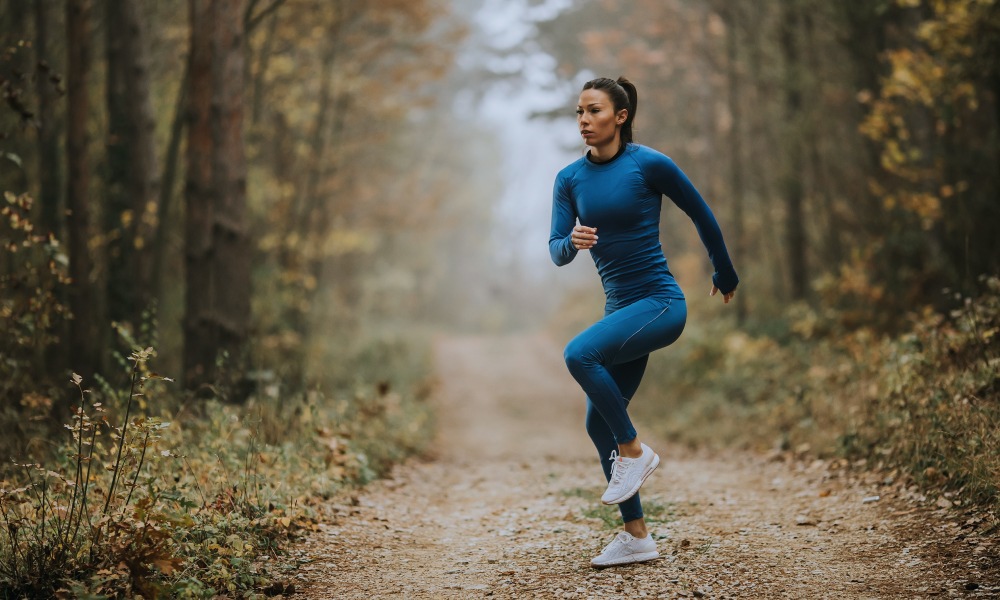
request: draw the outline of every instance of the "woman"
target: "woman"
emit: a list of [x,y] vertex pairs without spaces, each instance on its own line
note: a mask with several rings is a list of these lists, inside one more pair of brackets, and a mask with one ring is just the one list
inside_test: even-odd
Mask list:
[[637,92],[629,80],[601,78],[585,83],[577,105],[578,125],[589,152],[559,173],[554,184],[550,254],[558,267],[571,262],[580,250],[589,250],[602,281],[606,296],[605,317],[578,335],[565,348],[566,365],[587,396],[586,428],[599,453],[608,485],[601,502],[619,506],[625,527],[591,564],[597,568],[652,560],[660,556],[644,522],[638,489],[660,461],[650,448],[640,442],[626,409],[641,380],[650,351],[671,345],[682,332],[687,315],[684,295],[668,268],[659,240],[659,223],[662,195],[666,195],[693,220],[715,270],[711,295],[722,292],[724,302],[728,304],[739,281],[715,217],[694,186],[668,156],[632,142],[632,124],[636,114]]

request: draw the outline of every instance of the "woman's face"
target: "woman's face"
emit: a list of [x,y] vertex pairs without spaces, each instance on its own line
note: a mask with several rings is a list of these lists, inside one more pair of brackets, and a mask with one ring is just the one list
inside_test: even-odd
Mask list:
[[608,94],[604,91],[591,88],[583,91],[580,96],[577,108],[577,118],[579,130],[586,144],[592,147],[600,147],[614,142],[620,126],[625,120],[628,111],[624,108],[616,113],[612,102]]

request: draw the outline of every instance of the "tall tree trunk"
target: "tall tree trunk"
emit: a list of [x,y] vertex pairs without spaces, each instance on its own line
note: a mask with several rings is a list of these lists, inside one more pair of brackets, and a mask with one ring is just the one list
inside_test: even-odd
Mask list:
[[808,117],[808,127],[804,137],[813,180],[812,192],[823,212],[824,231],[823,240],[824,256],[822,262],[835,269],[844,258],[840,237],[843,226],[837,214],[833,196],[831,192],[827,165],[819,145],[823,137],[820,124],[825,115],[822,106],[822,96],[819,83],[822,76],[817,44],[813,38],[815,31],[813,15],[811,10],[805,10],[802,15],[803,27],[808,47],[806,51],[808,63],[810,96],[813,106]]
[[39,133],[38,138],[38,165],[40,221],[43,231],[53,234],[57,239],[63,239],[63,227],[61,193],[62,187],[57,122],[55,116],[56,92],[49,51],[49,25],[53,0],[36,0],[34,4],[35,32],[35,47],[37,67],[36,90],[38,98],[37,120]]
[[213,272],[217,293],[213,316],[219,332],[219,347],[235,360],[242,361],[243,346],[249,330],[250,312],[250,289],[252,250],[247,226],[246,189],[246,166],[244,136],[245,46],[244,18],[245,0],[215,0],[215,33],[213,41],[213,107],[218,111],[213,116],[213,182],[216,193],[216,206],[213,223],[214,266]]
[[109,117],[108,147],[108,207],[106,221],[109,240],[108,308],[110,319],[138,326],[142,310],[149,307],[153,299],[151,249],[157,223],[159,180],[154,137],[155,122],[152,108],[144,20],[137,0],[105,0],[108,68],[107,100]]
[[67,68],[68,119],[66,148],[68,172],[67,187],[69,271],[72,282],[70,294],[70,308],[73,315],[70,327],[70,366],[85,376],[92,376],[99,366],[97,315],[94,288],[91,280],[92,262],[88,245],[91,238],[89,193],[90,181],[87,126],[90,104],[87,86],[90,68],[91,51],[90,28],[90,0],[66,0],[66,15],[68,61]]
[[[755,168],[748,173],[755,196],[759,201],[761,207],[754,213],[760,220],[759,229],[763,234],[752,237],[754,244],[753,252],[760,256],[770,274],[771,284],[770,294],[778,298],[784,298],[788,296],[784,247],[779,236],[780,224],[776,216],[776,184],[772,174],[778,172],[783,161],[774,150],[781,148],[780,137],[775,131],[766,110],[750,112],[747,116],[749,131],[750,153],[757,158]],[[747,37],[746,56],[749,79],[754,85],[748,87],[753,93],[758,105],[764,107],[777,92],[772,85],[765,62],[764,44],[768,42],[759,35],[751,35]],[[763,11],[749,10],[744,13],[748,31],[762,31],[767,25],[767,16]]]
[[[876,98],[880,88],[880,78],[886,74],[887,62],[882,57],[888,46],[886,31],[892,23],[900,18],[900,9],[892,3],[875,3],[868,0],[842,0],[834,4],[839,11],[844,27],[844,32],[840,39],[850,59],[856,91]],[[850,186],[848,191],[856,196],[857,211],[861,216],[854,221],[861,226],[869,239],[882,235],[887,226],[887,216],[880,199],[875,197],[868,184]],[[884,179],[884,173],[880,166],[880,150],[877,142],[863,135],[862,140],[863,151],[855,158],[860,164],[860,170],[874,180]],[[862,106],[858,116],[859,122],[868,107]]]
[[214,291],[211,280],[213,195],[212,182],[212,137],[211,114],[212,92],[212,0],[190,0],[191,36],[188,72],[187,134],[185,200],[185,267],[184,368],[185,384],[190,388],[213,378],[218,341],[212,326],[211,311],[214,304]]
[[786,210],[785,236],[791,298],[804,299],[808,292],[807,242],[804,218],[802,174],[803,161],[801,148],[802,76],[796,41],[797,12],[795,2],[787,2],[783,8],[780,41],[784,63],[784,81],[786,124],[785,144],[786,160],[783,172],[781,189]]
[[167,255],[167,235],[171,228],[169,218],[175,196],[175,184],[177,177],[180,151],[185,122],[188,117],[187,100],[190,60],[186,60],[174,107],[174,112],[165,156],[157,209],[156,229],[152,252],[152,275],[153,297],[161,306],[164,300],[165,286],[165,266]]
[[[743,149],[742,130],[743,122],[741,109],[738,35],[737,22],[738,5],[732,5],[720,13],[726,23],[726,71],[728,83],[728,103],[731,116],[730,143],[730,200],[732,204],[732,229],[736,261],[745,260],[746,250],[744,206]],[[738,323],[743,324],[746,320],[748,308],[746,298],[742,298],[735,306]]]
[[244,0],[190,0],[192,32],[188,84],[189,103],[186,203],[185,382],[190,387],[214,380],[216,359],[223,351],[239,361],[249,324],[250,266],[250,247],[246,226],[246,171],[243,138],[244,38]]
[[107,70],[105,93],[108,117],[108,128],[106,144],[106,203],[104,213],[104,227],[107,238],[107,298],[108,316],[114,322],[133,324],[137,322],[137,287],[131,276],[136,270],[136,254],[132,248],[137,217],[127,189],[130,167],[129,140],[133,132],[127,114],[126,105],[129,101],[126,89],[127,69],[125,65],[123,0],[104,0],[105,16],[105,35]]
[[[39,182],[38,197],[41,231],[60,240],[64,240],[64,209],[62,199],[62,164],[59,153],[59,131],[55,115],[56,95],[56,80],[49,51],[50,23],[53,13],[53,0],[37,0],[34,4],[36,70],[36,90],[38,104],[36,121],[38,125],[37,178]],[[67,323],[60,320],[51,330],[58,341],[43,349],[40,361],[49,372],[61,372],[69,366],[66,362]],[[64,289],[58,287],[56,291],[64,305],[67,301]],[[63,413],[54,405],[52,414],[54,418]]]

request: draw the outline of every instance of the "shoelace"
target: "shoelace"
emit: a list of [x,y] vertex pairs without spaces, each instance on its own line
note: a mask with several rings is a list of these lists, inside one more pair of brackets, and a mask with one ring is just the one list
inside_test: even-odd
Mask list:
[[613,462],[611,478],[611,483],[616,484],[620,482],[632,461],[626,462],[618,460],[619,456],[617,450],[613,450],[609,459]]

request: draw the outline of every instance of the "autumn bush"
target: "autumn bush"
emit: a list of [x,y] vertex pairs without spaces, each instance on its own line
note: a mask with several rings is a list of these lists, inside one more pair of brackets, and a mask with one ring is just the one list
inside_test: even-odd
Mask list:
[[680,342],[668,350],[653,354],[634,410],[662,436],[696,446],[739,447],[864,460],[869,468],[897,472],[905,479],[932,493],[948,492],[961,501],[991,507],[1000,503],[1000,379],[1000,278],[983,278],[983,292],[975,297],[950,296],[957,308],[945,313],[928,307],[908,315],[909,327],[901,334],[883,334],[870,327],[854,326],[854,315],[845,322],[839,310],[796,306],[782,326],[771,326],[766,333],[733,326],[727,319],[691,324]]
[[[32,409],[51,408],[49,382],[33,374],[44,361],[46,350],[58,341],[59,328],[64,325],[69,311],[63,300],[68,281],[67,258],[61,245],[53,236],[40,233],[33,222],[34,200],[30,195],[4,192],[0,205],[0,279],[0,396]],[[12,424],[23,430],[26,424],[14,420]],[[13,410],[9,402],[5,402],[5,410]]]
[[[155,351],[146,348],[130,354],[130,386],[117,392],[100,385],[91,390],[77,375],[72,379],[77,398],[66,436],[41,458],[30,457],[0,471],[0,597],[146,598],[253,597],[293,592],[290,576],[296,565],[286,552],[289,540],[314,526],[314,505],[377,476],[399,459],[421,449],[428,439],[430,412],[424,400],[432,385],[418,377],[398,391],[382,382],[326,394],[318,390],[285,390],[276,382],[261,387],[242,405],[184,395],[147,366]],[[400,340],[382,340],[352,360],[374,361],[388,369],[426,354]]]

